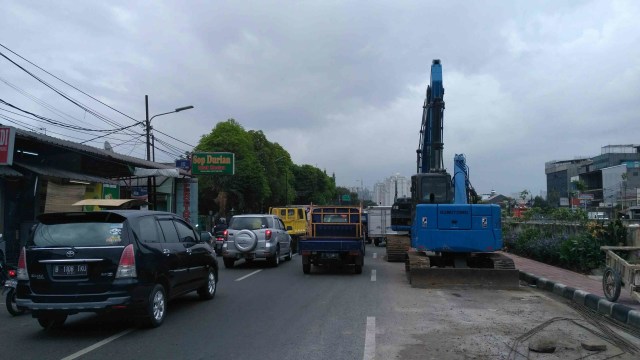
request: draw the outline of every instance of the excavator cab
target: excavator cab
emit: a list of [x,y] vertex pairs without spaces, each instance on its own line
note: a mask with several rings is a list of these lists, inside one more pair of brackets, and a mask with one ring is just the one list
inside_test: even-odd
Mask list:
[[418,204],[449,204],[453,202],[453,191],[451,183],[451,175],[445,172],[440,173],[432,173],[416,174],[412,176],[411,190],[412,196],[412,200],[414,207]]

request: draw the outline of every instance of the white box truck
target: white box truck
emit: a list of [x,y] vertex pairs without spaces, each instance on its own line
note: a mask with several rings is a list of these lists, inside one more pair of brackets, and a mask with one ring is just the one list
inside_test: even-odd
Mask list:
[[379,246],[387,241],[387,235],[393,235],[404,234],[405,232],[400,233],[392,230],[391,225],[391,206],[371,206],[366,209],[367,217],[367,224],[368,238],[370,238],[375,246]]

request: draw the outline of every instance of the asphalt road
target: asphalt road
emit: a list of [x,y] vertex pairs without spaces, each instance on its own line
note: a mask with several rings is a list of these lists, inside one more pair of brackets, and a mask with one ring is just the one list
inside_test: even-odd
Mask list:
[[[574,311],[560,301],[530,289],[501,291],[457,289],[451,290],[412,289],[404,278],[404,264],[384,262],[385,249],[368,245],[363,273],[357,276],[351,271],[313,267],[311,275],[303,275],[300,256],[273,269],[260,262],[249,264],[240,263],[233,269],[221,268],[218,292],[212,301],[200,301],[196,294],[188,295],[170,303],[165,323],[157,329],[140,329],[125,318],[87,314],[70,316],[63,328],[44,331],[29,314],[13,318],[0,308],[0,359],[305,359],[410,359],[507,358],[512,352],[508,344],[543,321],[556,317],[578,317]],[[583,355],[571,341],[589,337],[568,324],[549,330],[554,338],[563,340],[565,352],[559,352],[557,358],[577,358]]]

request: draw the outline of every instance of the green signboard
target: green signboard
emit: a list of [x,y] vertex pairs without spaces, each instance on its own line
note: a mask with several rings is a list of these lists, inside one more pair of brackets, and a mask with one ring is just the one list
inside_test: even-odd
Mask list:
[[103,191],[102,198],[105,199],[119,199],[120,197],[119,185],[106,184],[103,184],[102,189],[103,187]]
[[351,199],[350,195],[346,194],[345,194],[343,195],[342,196],[342,201],[350,201]]
[[212,153],[193,153],[191,163],[192,175],[203,175],[218,174],[235,175],[235,154],[227,152],[214,152]]

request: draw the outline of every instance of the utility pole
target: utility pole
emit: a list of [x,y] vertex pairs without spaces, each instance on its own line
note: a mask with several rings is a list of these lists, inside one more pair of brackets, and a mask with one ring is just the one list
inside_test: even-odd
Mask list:
[[[150,140],[150,123],[149,114],[148,95],[145,95],[145,99],[146,121],[146,153],[147,161],[151,161]],[[153,203],[151,197],[152,189],[151,191],[152,183],[151,177],[147,177],[147,201],[149,202],[149,206],[152,210],[156,210]]]
[[[173,111],[157,114],[151,117],[149,115],[148,95],[145,95],[145,102],[146,118],[145,122],[146,138],[146,157],[147,161],[151,161],[151,140],[155,141],[150,132],[151,128],[150,122],[156,117],[169,114],[195,108],[191,105],[177,108]],[[155,176],[151,176],[147,176],[147,198],[152,210],[156,210],[155,187]],[[154,149],[153,154],[153,160],[155,163],[155,144],[153,144]],[[153,177],[153,185],[152,182],[152,177]]]

